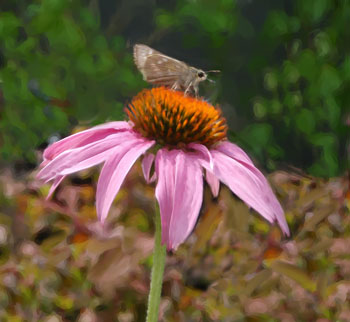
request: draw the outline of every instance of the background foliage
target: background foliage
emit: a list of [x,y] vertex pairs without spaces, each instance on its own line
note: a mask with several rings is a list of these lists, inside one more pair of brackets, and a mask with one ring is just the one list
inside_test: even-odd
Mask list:
[[[286,212],[286,217],[292,232],[292,238],[282,240],[280,231],[252,213],[243,203],[234,198],[228,189],[222,187],[218,201],[212,201],[209,189],[205,189],[205,201],[198,224],[190,238],[175,252],[167,256],[159,321],[206,321],[319,322],[350,321],[350,281],[350,198],[348,177],[329,180],[315,179],[277,171],[270,179]],[[146,185],[142,177],[141,167],[139,163],[128,176],[110,211],[104,230],[97,221],[95,207],[95,183],[99,172],[94,169],[85,171],[64,181],[53,198],[46,201],[49,185],[40,187],[31,180],[27,182],[13,178],[8,170],[0,175],[0,320],[15,322],[28,321],[58,322],[62,321],[99,322],[121,321],[125,322],[144,321],[151,268],[153,243],[154,187]]]
[[68,134],[77,122],[89,125],[100,123],[110,119],[123,119],[123,105],[145,85],[134,65],[131,54],[133,43],[146,43],[172,56],[204,69],[218,69],[222,71],[215,85],[207,84],[201,87],[201,94],[222,107],[229,122],[232,136],[258,160],[270,170],[289,164],[305,169],[310,173],[320,176],[332,176],[342,173],[346,165],[346,146],[350,128],[345,126],[350,107],[350,32],[347,24],[350,18],[350,5],[348,1],[261,1],[233,0],[169,1],[165,2],[143,1],[83,1],[53,0],[31,1],[4,1],[0,4],[1,84],[4,101],[1,114],[1,158],[8,161],[21,160],[34,161],[34,151],[52,136]]

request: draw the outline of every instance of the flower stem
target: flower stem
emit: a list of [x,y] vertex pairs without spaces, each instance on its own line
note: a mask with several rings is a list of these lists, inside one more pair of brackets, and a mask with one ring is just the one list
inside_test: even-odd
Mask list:
[[158,322],[158,314],[161,294],[163,279],[164,268],[166,255],[166,246],[161,244],[161,220],[159,207],[157,201],[155,207],[156,211],[155,216],[155,241],[153,257],[153,263],[151,275],[151,280],[150,291],[148,301],[148,305],[146,322]]

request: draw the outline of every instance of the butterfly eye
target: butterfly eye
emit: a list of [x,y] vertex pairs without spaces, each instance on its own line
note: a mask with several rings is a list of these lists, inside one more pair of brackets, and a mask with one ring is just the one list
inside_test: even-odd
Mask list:
[[204,72],[198,72],[197,76],[200,78],[203,78],[205,76]]

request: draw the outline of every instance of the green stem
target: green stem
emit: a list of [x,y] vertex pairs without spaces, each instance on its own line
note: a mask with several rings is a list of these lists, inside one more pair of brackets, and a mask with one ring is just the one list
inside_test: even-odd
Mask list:
[[159,207],[156,201],[155,226],[155,241],[153,259],[153,263],[151,275],[151,280],[150,291],[148,301],[148,305],[146,322],[158,322],[158,314],[161,294],[163,279],[164,268],[166,255],[166,246],[161,244],[161,221]]

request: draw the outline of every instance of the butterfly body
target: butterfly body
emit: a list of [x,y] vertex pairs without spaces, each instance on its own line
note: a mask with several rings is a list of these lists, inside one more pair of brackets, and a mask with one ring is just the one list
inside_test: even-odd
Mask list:
[[145,45],[139,44],[134,45],[134,60],[136,65],[142,74],[145,81],[155,85],[166,86],[171,88],[171,89],[184,91],[186,93],[193,92],[198,97],[198,83],[207,79],[207,74],[203,70],[192,67],[183,62],[165,55]]

